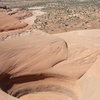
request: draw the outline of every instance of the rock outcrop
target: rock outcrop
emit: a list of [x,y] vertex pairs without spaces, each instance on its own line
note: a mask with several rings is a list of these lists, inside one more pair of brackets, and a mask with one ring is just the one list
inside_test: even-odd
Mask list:
[[[33,34],[17,37],[11,38],[0,42],[0,83],[1,89],[13,96],[19,97],[25,94],[38,91],[57,91],[57,89],[56,88],[60,88],[59,87],[58,85],[55,89],[55,85],[57,79],[52,77],[57,77],[53,74],[49,75],[50,74],[46,75],[44,72],[44,71],[54,67],[57,64],[66,59],[67,59],[67,52],[68,54],[67,47],[67,43],[63,40],[50,35],[45,33],[33,33]],[[62,88],[58,91],[63,91],[64,93],[64,91]],[[60,76],[58,74],[57,78],[58,77]],[[54,84],[53,82],[55,81],[55,83]],[[53,84],[50,84],[51,83]],[[42,86],[44,87],[41,87]]]
[[12,10],[8,12],[8,15],[10,15],[14,17],[15,18],[19,19],[20,20],[24,19],[33,15],[32,12],[27,10],[27,11],[22,9],[14,8],[16,9],[12,9]]
[[81,93],[82,96],[81,97],[79,100],[87,100],[88,97],[88,100],[99,100],[100,98],[99,94],[100,96],[100,56],[99,56],[96,61],[92,66],[86,73],[79,81],[79,82],[81,89],[82,92]]
[[[99,46],[100,40],[100,30],[88,30],[86,31],[76,31],[58,34],[52,35],[39,31],[34,31],[30,34],[23,34],[19,36],[15,37],[8,38],[4,41],[0,41],[0,89],[1,87],[0,94],[0,100],[7,100],[6,97],[9,100],[17,100],[18,97],[21,100],[32,100],[33,97],[37,100],[41,100],[45,99],[48,100],[51,96],[51,99],[58,100],[88,100],[86,99],[93,100],[99,100],[100,87],[99,86],[100,81],[99,77],[100,53],[100,44]],[[56,38],[59,37],[61,38]],[[68,48],[67,46],[68,43]]]
[[[88,69],[91,68],[92,64],[95,63],[95,62],[97,58],[100,54],[100,29],[96,29],[92,30],[83,30],[64,33],[59,34],[55,34],[55,36],[57,36],[65,40],[68,44],[68,58],[67,60],[62,62],[58,65],[55,66],[53,70],[51,70],[51,74],[55,70],[56,73],[62,74],[66,76],[74,79],[78,79],[87,72]],[[63,70],[61,67],[59,66],[63,66]]]
[[13,17],[3,13],[0,13],[0,32],[12,30],[20,29],[26,27],[28,25],[25,23],[20,21]]

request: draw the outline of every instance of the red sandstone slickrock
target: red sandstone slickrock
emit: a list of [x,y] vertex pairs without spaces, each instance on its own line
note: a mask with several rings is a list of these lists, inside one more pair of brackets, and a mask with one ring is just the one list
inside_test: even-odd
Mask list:
[[[28,33],[27,31],[19,35],[15,35],[14,37],[10,34],[10,38],[8,37],[1,41],[0,42],[0,100],[51,100],[49,99],[56,100],[99,100],[100,98],[99,96],[100,92],[100,84],[99,86],[100,80],[100,71],[99,73],[100,65],[100,30],[95,29],[97,30],[83,30],[57,34],[53,35],[48,34],[37,30],[32,30]],[[7,31],[22,28],[28,25],[8,15],[2,14],[0,12],[0,29],[1,33],[0,34],[0,38],[2,38],[3,31]],[[5,20],[2,18],[5,17]]]
[[13,17],[6,14],[0,13],[0,32],[5,31],[14,30],[26,27],[27,25],[27,24],[20,21]]

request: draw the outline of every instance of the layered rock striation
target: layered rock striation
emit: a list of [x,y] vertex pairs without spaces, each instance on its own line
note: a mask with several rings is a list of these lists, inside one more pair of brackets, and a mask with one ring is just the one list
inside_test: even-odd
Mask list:
[[[30,100],[34,99],[39,100],[49,100],[50,98],[54,100],[88,100],[86,99],[93,100],[99,100],[99,87],[99,80],[100,50],[100,44],[99,46],[100,40],[100,31],[98,28],[98,30],[76,31],[58,34],[52,35],[40,31],[34,30],[30,30],[30,32],[25,31],[24,33],[17,36],[15,34],[14,38],[10,33],[10,38],[5,38],[4,40],[0,41],[0,100]],[[3,19],[0,23],[1,25],[0,27],[1,31],[7,31],[11,29],[21,28],[28,25],[24,23],[20,23],[20,21],[14,18],[14,20],[11,16],[3,14],[2,13],[1,18],[2,19]],[[3,18],[4,16],[8,16],[5,20]],[[12,23],[8,21],[11,17]],[[0,33],[0,38],[2,38],[2,36]]]

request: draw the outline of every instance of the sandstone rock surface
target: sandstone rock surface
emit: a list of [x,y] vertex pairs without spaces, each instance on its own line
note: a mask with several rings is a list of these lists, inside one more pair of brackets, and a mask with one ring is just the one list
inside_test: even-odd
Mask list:
[[86,73],[79,81],[79,82],[81,89],[82,93],[80,94],[82,95],[80,99],[81,100],[87,100],[88,97],[88,100],[99,100],[100,98],[99,94],[100,96],[100,56],[99,56],[96,61],[92,66]]
[[[33,91],[37,90],[37,91],[41,91],[44,89],[42,88],[41,90],[41,81],[39,83],[39,87],[35,86],[34,87],[35,83],[32,85],[31,81],[36,81],[37,83],[35,84],[38,84],[38,80],[43,80],[46,78],[53,76],[54,75],[47,75],[43,74],[44,71],[50,68],[51,68],[60,62],[66,59],[67,59],[67,45],[65,41],[61,39],[55,37],[45,33],[32,33],[34,34],[19,36],[21,37],[16,37],[5,40],[0,42],[0,80],[1,80],[0,83],[1,89],[2,89],[12,95],[17,96],[24,95],[20,92],[23,91],[23,93],[25,93]],[[52,88],[52,84],[49,88],[48,85],[44,88],[50,89],[51,86]],[[46,83],[44,80],[43,83]],[[46,82],[49,84],[51,84],[47,82],[49,81]],[[32,89],[33,86],[33,90]],[[40,90],[39,88],[40,86]],[[20,83],[22,84],[19,84]],[[29,87],[30,86],[32,87]],[[29,90],[26,90],[27,89]]]
[[14,8],[16,9],[12,9],[12,10],[8,12],[8,15],[10,15],[20,20],[24,19],[28,17],[32,16],[32,15],[31,11],[26,10],[28,11],[22,9]]
[[23,28],[27,26],[27,24],[18,20],[15,18],[6,14],[2,13],[0,13],[0,32],[5,31],[14,30]]
[[72,100],[66,96],[65,95],[53,92],[39,92],[41,93],[30,94],[25,96],[20,99],[23,100],[33,100],[33,98],[36,100],[51,100],[49,99],[54,100]]
[[[23,35],[17,37],[9,38],[3,41],[0,41],[0,89],[1,87],[0,94],[0,100],[6,100],[7,97],[8,99],[9,100],[13,100],[19,98],[21,100],[31,100],[34,98],[37,100],[48,100],[50,97],[55,100],[88,100],[86,99],[93,100],[99,100],[100,87],[99,86],[99,78],[100,52],[100,44],[99,46],[100,40],[100,31],[98,28],[98,30],[76,31],[52,35],[39,31],[35,31],[30,34]],[[56,38],[59,37],[61,38]],[[68,48],[67,46],[68,43]]]
[[[68,77],[76,79],[79,79],[83,74],[87,72],[87,70],[91,67],[94,62],[95,64],[95,62],[97,58],[100,54],[100,29],[95,29],[93,30],[83,30],[64,33],[59,34],[55,34],[55,36],[57,36],[65,40],[68,44],[68,58],[67,60],[62,62],[58,65],[55,66],[54,69],[51,70],[51,74],[56,68],[56,71],[54,72],[59,73],[65,75]],[[63,70],[61,67],[59,66],[63,66]],[[50,73],[50,70],[49,71]]]
[[[59,94],[59,98],[56,98],[55,92],[53,94],[49,92],[49,95],[46,91],[46,93],[41,96],[42,93],[41,92],[37,94],[31,94],[24,96],[21,97],[21,100],[32,100],[30,99],[35,98],[38,100],[42,100],[42,96],[44,100],[48,100],[48,98],[50,94],[52,98],[54,95],[54,100],[58,100],[61,98],[62,98],[61,100],[65,100],[65,99],[66,98],[66,100],[97,100],[99,99],[100,87],[99,86],[99,78],[100,74],[99,70],[100,60],[100,44],[99,46],[100,41],[99,36],[100,38],[100,30],[90,30],[86,31],[77,31],[65,33],[57,34],[55,35],[65,40],[68,44],[68,59],[63,61],[60,63],[56,65],[52,68],[47,70],[45,73],[61,75],[63,75],[67,77],[67,79],[61,80],[64,82],[65,83],[62,83],[58,81],[59,82],[55,82],[54,81],[54,79],[52,79],[53,83],[54,83],[57,85],[57,83],[60,85],[58,86],[63,86],[60,84],[63,84],[64,87],[64,89],[66,89],[66,85],[69,86],[67,88],[67,93],[64,93],[67,94],[68,98],[65,97],[67,96],[65,95],[63,99],[63,96]],[[72,97],[68,95],[68,91],[69,90],[70,90],[72,95],[73,95]],[[70,83],[70,80],[73,80],[73,82],[71,81]],[[57,89],[56,91],[59,90],[61,89]],[[64,81],[65,80],[67,80],[67,82]],[[61,93],[63,93],[62,91]],[[76,97],[73,97],[74,96]],[[70,97],[72,98],[69,98]]]

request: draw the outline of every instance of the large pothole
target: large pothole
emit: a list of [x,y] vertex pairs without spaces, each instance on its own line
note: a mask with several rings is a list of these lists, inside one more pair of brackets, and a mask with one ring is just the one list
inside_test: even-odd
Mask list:
[[[20,98],[22,100],[34,100],[32,99],[39,100],[78,100],[78,95],[76,94],[78,89],[78,86],[75,81],[73,81],[61,76],[58,76],[46,75],[42,74],[44,75],[36,75],[30,76],[26,76],[10,79],[9,78],[2,83],[6,83],[7,84],[3,84],[2,87],[3,87],[2,89],[10,95],[14,96],[15,97]],[[6,87],[8,88],[3,88],[5,87]]]

